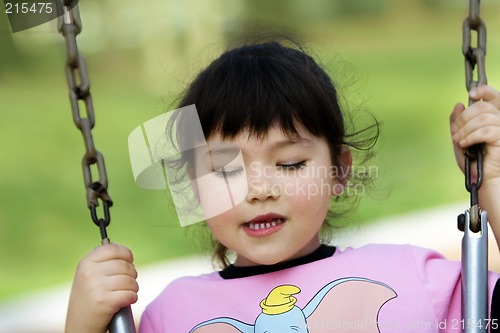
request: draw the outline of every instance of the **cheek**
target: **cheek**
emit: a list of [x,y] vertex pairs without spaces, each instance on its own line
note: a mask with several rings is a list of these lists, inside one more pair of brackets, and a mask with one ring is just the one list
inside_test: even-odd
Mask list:
[[322,214],[328,210],[329,203],[331,198],[332,188],[335,184],[332,178],[324,177],[305,178],[303,179],[298,178],[291,182],[284,184],[283,190],[289,204],[294,210],[300,214],[306,214],[309,212],[317,212]]
[[234,239],[234,223],[240,220],[240,218],[236,208],[205,220],[208,228],[212,234],[216,239],[222,243],[227,246],[228,240]]
[[283,185],[284,192],[286,196],[295,201],[308,201],[322,199],[329,200],[333,192],[332,191],[337,183],[331,177],[317,177],[299,177],[290,180]]
[[213,217],[229,209],[232,205],[230,196],[224,183],[219,181],[213,181],[210,176],[204,176],[194,180],[196,186],[199,203],[206,219]]
[[212,236],[218,241],[227,246],[225,241],[228,237],[226,234],[228,228],[224,228],[223,224],[223,220],[217,217],[215,217],[206,220],[207,227],[209,230]]
[[241,202],[243,201],[247,193],[247,187],[245,177],[237,177],[229,178],[225,180],[211,173],[210,174],[200,177],[194,180],[200,205],[206,219],[213,217],[226,212],[232,209]]

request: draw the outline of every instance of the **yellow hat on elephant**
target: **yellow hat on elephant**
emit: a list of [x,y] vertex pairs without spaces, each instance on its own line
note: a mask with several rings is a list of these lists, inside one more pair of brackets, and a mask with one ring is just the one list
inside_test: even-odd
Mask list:
[[264,314],[274,315],[284,313],[290,311],[294,306],[297,300],[296,298],[292,296],[300,292],[300,290],[298,287],[291,285],[280,285],[282,286],[275,287],[264,300],[261,301],[260,305]]

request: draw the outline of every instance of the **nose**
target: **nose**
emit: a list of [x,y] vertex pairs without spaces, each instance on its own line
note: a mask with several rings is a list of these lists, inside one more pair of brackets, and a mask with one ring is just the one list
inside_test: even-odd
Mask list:
[[271,169],[272,168],[260,167],[256,167],[254,164],[249,170],[247,174],[248,180],[248,193],[246,199],[249,202],[261,201],[270,200],[275,200],[279,198],[281,194],[281,185],[276,179]]

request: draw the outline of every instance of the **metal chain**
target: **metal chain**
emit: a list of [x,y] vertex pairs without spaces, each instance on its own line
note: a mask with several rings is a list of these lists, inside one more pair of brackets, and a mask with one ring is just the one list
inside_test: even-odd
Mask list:
[[[65,38],[67,54],[66,69],[66,75],[69,88],[69,94],[74,124],[81,131],[85,146],[85,152],[82,162],[83,173],[86,190],[87,204],[91,212],[92,221],[100,228],[102,246],[110,243],[106,229],[110,222],[109,209],[113,203],[107,191],[108,183],[103,155],[95,147],[92,135],[92,130],[95,124],[95,118],[90,88],[90,82],[84,59],[79,53],[76,40],[76,36],[81,32],[82,28],[78,7],[77,0],[57,0],[59,13],[64,13],[58,17],[58,30]],[[113,333],[136,333],[135,324],[130,305],[119,310],[113,317],[108,325],[108,332]],[[96,209],[99,204],[99,199],[103,204],[103,217],[98,217]],[[93,180],[91,168],[94,164],[97,168],[98,176],[98,181]],[[79,104],[81,100],[85,107],[83,117]]]
[[[92,130],[95,124],[95,118],[92,97],[90,91],[90,82],[84,58],[79,54],[76,37],[82,31],[82,25],[77,4],[73,1],[69,0],[60,0],[58,4],[63,15],[59,16],[58,21],[58,29],[65,39],[67,55],[66,66],[66,74],[69,92],[73,121],[75,125],[81,132],[83,137],[85,148],[85,152],[82,162],[83,173],[86,190],[86,194],[87,204],[91,212],[91,216],[93,221],[100,229],[102,240],[108,240],[107,236],[106,229],[110,222],[109,208],[113,205],[107,190],[108,186],[108,182],[104,160],[103,156],[95,147],[92,135]],[[103,204],[103,218],[99,217],[97,213],[97,209],[100,199]],[[94,164],[97,168],[98,178],[94,180],[91,168]],[[80,108],[80,102],[83,102],[84,107],[83,114]]]
[[[467,91],[470,91],[478,86],[487,84],[485,68],[486,42],[486,25],[479,15],[480,7],[480,0],[469,0],[469,14],[463,22],[463,39],[462,52],[465,58],[465,69],[466,85]],[[471,216],[471,230],[474,232],[479,232],[481,228],[480,219],[480,213],[478,205],[478,191],[482,184],[483,176],[483,161],[484,155],[483,148],[483,144],[476,144],[466,149],[464,153],[465,157],[465,185],[467,190],[470,194]],[[471,165],[476,160],[477,181],[473,182],[472,178]],[[472,45],[474,34],[476,37],[476,45]],[[469,105],[475,102],[469,98]],[[474,79],[474,74],[478,75]]]

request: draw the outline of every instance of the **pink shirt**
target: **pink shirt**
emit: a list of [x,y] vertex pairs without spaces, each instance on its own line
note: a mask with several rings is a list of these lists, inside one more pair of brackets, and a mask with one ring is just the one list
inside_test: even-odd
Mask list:
[[[449,261],[431,250],[405,245],[369,245],[356,249],[337,250],[333,256],[320,260],[269,273],[234,279],[223,279],[217,272],[193,277],[184,277],[171,282],[145,310],[139,328],[139,333],[175,333],[194,332],[198,333],[261,332],[273,333],[304,332],[461,332],[461,266],[459,262]],[[489,273],[489,300],[499,276],[495,273]],[[495,319],[490,325],[500,325]]]

